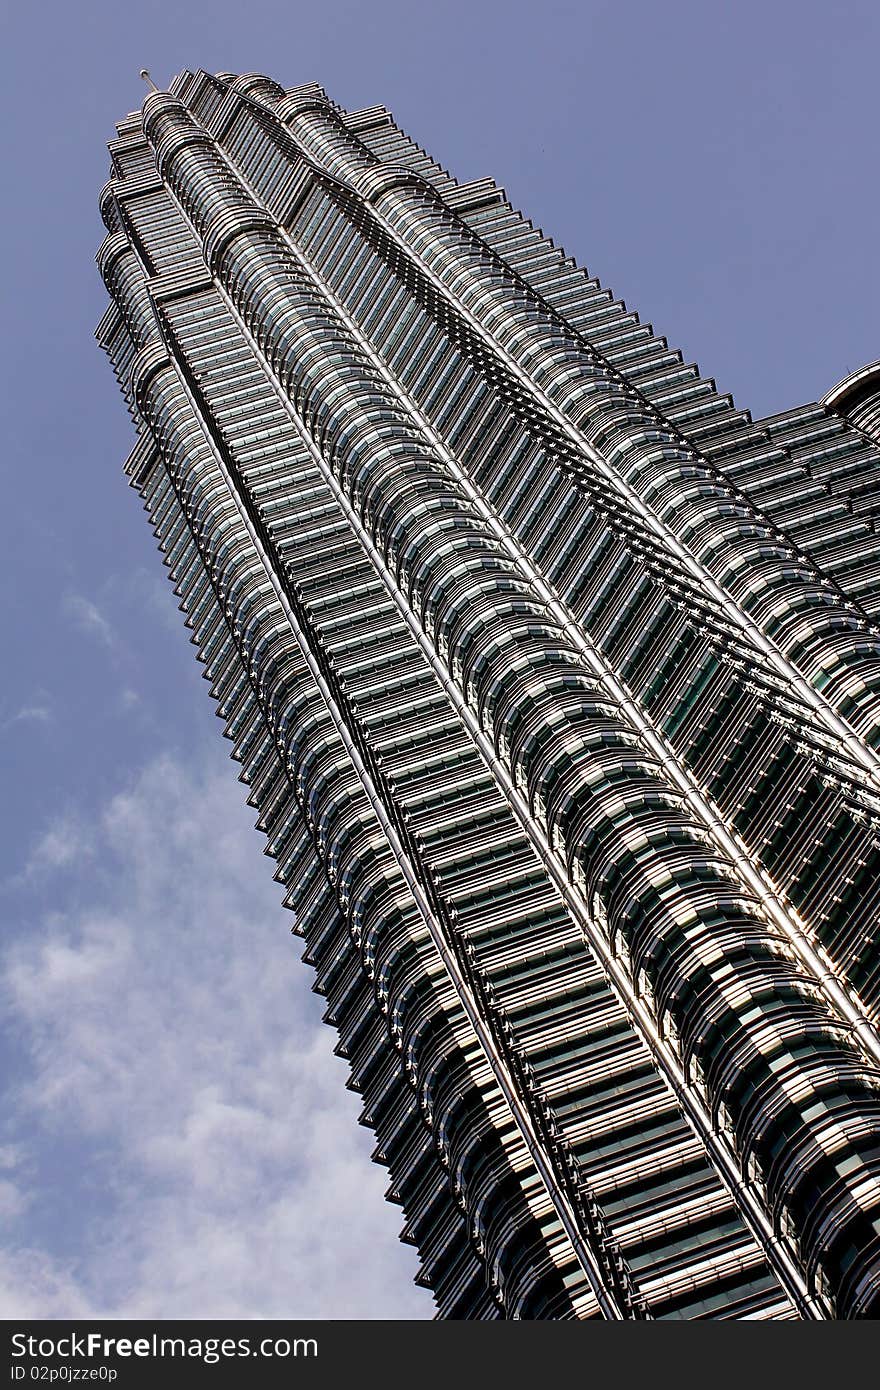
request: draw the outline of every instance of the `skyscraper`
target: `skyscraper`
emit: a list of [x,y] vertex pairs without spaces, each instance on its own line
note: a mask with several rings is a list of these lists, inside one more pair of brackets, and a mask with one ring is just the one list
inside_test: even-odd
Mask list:
[[821,402],[755,422],[511,207],[492,180],[458,184],[401,131],[383,106],[347,114],[315,84],[285,90],[266,77],[185,72],[118,125],[101,206],[108,233],[97,258],[112,301],[98,328],[138,430],[126,471],[143,498],[254,807],[363,1110],[442,1318],[852,1318],[880,1313],[880,966],[876,922],[880,891],[880,365],[852,375]]

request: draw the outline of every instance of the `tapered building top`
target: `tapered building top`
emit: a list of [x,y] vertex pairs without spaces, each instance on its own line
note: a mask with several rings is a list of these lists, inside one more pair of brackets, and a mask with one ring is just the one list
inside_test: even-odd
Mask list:
[[267,77],[184,73],[120,125],[101,207],[109,233],[98,259],[112,302],[99,327],[139,433],[126,470],[144,499],[311,965],[389,1178],[441,1316],[462,1318],[866,1317],[880,1312],[880,971],[876,928],[880,858],[880,488],[875,367],[813,404],[757,423],[517,213],[490,179],[460,185],[399,130],[383,106],[347,114],[315,84],[285,90]]

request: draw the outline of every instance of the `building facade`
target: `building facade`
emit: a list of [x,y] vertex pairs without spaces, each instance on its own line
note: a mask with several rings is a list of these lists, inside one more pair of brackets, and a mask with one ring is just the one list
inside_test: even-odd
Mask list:
[[880,363],[846,379],[821,402],[756,422],[512,208],[492,180],[457,183],[400,130],[383,106],[347,114],[315,84],[285,90],[266,77],[185,72],[118,125],[101,206],[108,233],[97,258],[112,301],[98,328],[138,431],[126,471],[144,501],[295,922],[389,1181],[441,1318],[862,1318],[880,1314],[880,875]]

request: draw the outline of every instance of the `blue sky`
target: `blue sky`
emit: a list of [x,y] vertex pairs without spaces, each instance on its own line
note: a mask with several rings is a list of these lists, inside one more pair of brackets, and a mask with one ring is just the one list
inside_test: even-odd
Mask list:
[[396,1242],[399,1212],[381,1201],[386,1174],[368,1162],[371,1145],[302,966],[265,859],[141,507],[120,472],[131,442],[128,418],[92,332],[106,302],[92,259],[103,232],[97,209],[114,122],[143,99],[137,70],[146,65],[160,86],[182,67],[266,72],[286,85],[317,79],[349,109],[382,101],[426,148],[462,179],[492,174],[521,208],[758,416],[811,400],[878,353],[876,75],[880,12],[874,0],[693,2],[463,0],[310,4],[203,0],[61,4],[17,6],[7,22],[3,128],[14,133],[6,159],[4,394],[3,650],[10,655],[0,690],[0,749],[4,787],[0,874],[2,1043],[9,1078],[0,1113],[0,1203],[9,1236],[0,1260],[0,1315],[431,1317],[431,1299],[410,1285],[415,1256]]

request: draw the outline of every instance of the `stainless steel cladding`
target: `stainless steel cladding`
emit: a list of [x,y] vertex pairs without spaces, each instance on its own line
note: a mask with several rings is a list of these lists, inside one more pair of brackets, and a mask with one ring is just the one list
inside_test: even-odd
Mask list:
[[112,301],[99,327],[139,435],[126,469],[144,500],[272,857],[378,1147],[441,1318],[852,1318],[880,1313],[880,973],[877,920],[880,855],[880,495],[875,364],[815,404],[757,423],[512,209],[491,179],[460,185],[399,130],[383,106],[347,114],[315,84],[286,90],[264,77],[184,73],[120,124],[101,206],[108,233],[98,261]]

